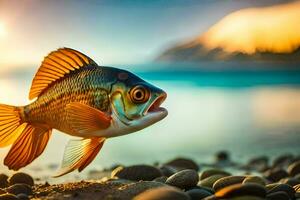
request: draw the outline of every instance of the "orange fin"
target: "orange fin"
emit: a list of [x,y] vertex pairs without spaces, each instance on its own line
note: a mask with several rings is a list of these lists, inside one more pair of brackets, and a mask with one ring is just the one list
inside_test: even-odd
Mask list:
[[13,144],[10,150],[4,160],[4,164],[10,169],[14,170],[18,170],[23,167],[24,167],[29,164],[41,154],[44,150],[46,146],[51,135],[52,129],[47,128],[42,126],[35,126],[25,123],[21,126],[25,126],[24,127],[21,134],[18,138]]
[[42,63],[33,80],[29,95],[30,100],[34,98],[39,96],[49,85],[65,76],[67,74],[77,69],[82,68],[89,65],[97,65],[92,59],[80,52],[73,49],[67,48],[61,48],[52,52],[47,56],[44,59]]
[[4,147],[10,145],[18,138],[24,127],[21,126],[22,122],[20,114],[19,108],[17,107],[1,104],[0,105],[0,147]]
[[87,133],[100,130],[105,129],[109,127],[111,122],[111,117],[106,114],[103,112],[97,109],[81,103],[74,102],[67,105],[66,108],[68,122],[71,123],[71,127],[77,132],[82,133]]
[[64,155],[61,168],[53,177],[57,177],[62,176],[73,171],[77,169],[80,172],[93,161],[96,156],[104,144],[105,138],[87,138],[89,139],[74,140],[70,140],[65,149]]

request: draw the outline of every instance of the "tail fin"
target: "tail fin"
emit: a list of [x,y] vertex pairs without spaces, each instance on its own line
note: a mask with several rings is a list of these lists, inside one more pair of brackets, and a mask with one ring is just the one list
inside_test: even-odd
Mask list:
[[21,116],[20,109],[21,108],[12,106],[1,104],[0,105],[0,147],[4,147],[12,144],[20,135],[22,131],[23,127],[21,126],[23,122],[22,121]]
[[10,169],[17,170],[29,164],[43,152],[46,146],[51,135],[52,129],[43,124],[39,125],[34,124],[34,125],[24,121],[22,115],[22,108],[0,104],[0,147],[4,147],[12,144],[11,148],[4,160],[4,164]]

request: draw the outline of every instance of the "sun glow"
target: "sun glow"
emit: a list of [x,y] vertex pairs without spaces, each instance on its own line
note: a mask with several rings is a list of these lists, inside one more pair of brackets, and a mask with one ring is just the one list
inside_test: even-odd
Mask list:
[[6,28],[4,24],[0,22],[0,38],[5,36],[6,34]]
[[299,24],[300,14],[300,1],[298,1],[293,3],[285,4],[262,8],[253,8],[240,10],[228,15],[212,27],[203,35],[198,38],[194,43],[201,43],[209,49],[220,48],[227,52],[241,52],[249,54],[257,52],[291,53],[292,52],[300,47],[300,28]]

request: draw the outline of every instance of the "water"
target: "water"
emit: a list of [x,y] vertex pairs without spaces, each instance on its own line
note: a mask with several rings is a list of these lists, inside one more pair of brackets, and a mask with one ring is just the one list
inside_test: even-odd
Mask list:
[[[137,72],[145,79],[167,91],[168,97],[164,105],[169,111],[168,117],[162,121],[148,128],[136,133],[108,140],[95,160],[87,169],[101,169],[117,163],[128,165],[132,164],[162,162],[177,156],[191,157],[199,162],[210,162],[214,153],[220,150],[229,150],[234,158],[245,160],[252,156],[265,155],[274,156],[284,153],[300,154],[300,75],[300,71],[283,70],[245,71],[235,72],[229,71],[225,72],[207,71],[167,71]],[[0,77],[0,102],[15,105],[22,105],[30,102],[27,99],[33,71],[26,74],[15,74]],[[59,164],[62,158],[65,144],[71,137],[55,131],[44,153],[26,169],[33,169],[36,173],[47,174],[41,170],[42,166],[46,166],[50,164]],[[2,160],[8,149],[0,150],[0,156]],[[0,169],[7,170],[2,164]]]

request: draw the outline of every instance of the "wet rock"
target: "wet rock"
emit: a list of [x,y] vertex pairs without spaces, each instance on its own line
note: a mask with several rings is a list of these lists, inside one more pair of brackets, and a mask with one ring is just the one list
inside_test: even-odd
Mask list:
[[18,183],[22,183],[32,186],[34,185],[34,181],[32,177],[28,174],[20,172],[18,173],[16,173],[10,177],[8,181],[9,183],[9,185],[13,185]]
[[209,177],[213,175],[217,175],[217,174],[221,175],[230,176],[231,174],[227,172],[220,169],[210,169],[203,171],[200,176],[200,180],[202,180]]
[[20,200],[17,198],[18,197],[12,194],[4,194],[0,195],[0,200]]
[[288,173],[284,170],[280,168],[274,168],[267,170],[264,174],[264,176],[269,180],[273,182],[276,182],[284,178],[288,177]]
[[257,171],[264,171],[267,167],[268,169],[268,165],[269,159],[267,156],[259,156],[261,157],[257,157],[250,160],[249,161],[247,165],[250,169],[253,169]]
[[179,171],[178,169],[172,166],[165,165],[163,166],[162,166],[159,168],[163,175],[168,177],[174,174]]
[[294,156],[291,154],[284,154],[286,155],[282,155],[274,159],[273,164],[272,163],[273,167],[277,167],[282,168],[288,166],[292,161],[293,163]]
[[32,189],[29,185],[20,183],[16,184],[15,184],[11,186],[6,189],[7,192],[15,195],[23,193],[24,194],[31,195],[32,193]]
[[247,177],[243,180],[243,184],[250,183],[254,183],[259,184],[263,186],[267,185],[266,184],[266,181],[262,178],[258,176],[249,176]]
[[295,175],[300,174],[300,161],[297,161],[295,162],[290,165],[289,164],[288,170],[288,174],[291,176],[297,176]]
[[164,176],[162,176],[157,178],[156,178],[152,181],[158,182],[165,183],[168,177]]
[[294,198],[295,190],[290,186],[286,184],[276,184],[269,186],[267,185],[266,187],[268,195],[273,193],[281,191],[287,193],[288,196],[292,199]]
[[241,183],[244,181],[245,177],[246,176],[229,176],[221,178],[220,179],[216,181],[213,185],[213,189],[216,191],[217,191],[228,186],[236,184]]
[[184,169],[192,169],[196,171],[199,171],[199,165],[198,167],[197,163],[190,159],[184,158],[177,158],[175,159],[174,159],[164,164],[165,165],[174,167],[181,170]]
[[267,195],[266,199],[269,200],[290,200],[290,197],[286,194],[288,193],[281,191],[277,191],[279,192],[275,192]]
[[190,200],[190,198],[188,195],[181,191],[177,189],[170,187],[160,187],[162,188],[157,188],[148,190],[140,194],[133,199],[135,200]]
[[28,195],[21,193],[22,194],[18,194],[17,197],[19,200],[29,200],[29,199]]
[[119,167],[114,170],[113,171],[111,174],[112,177],[117,177],[123,179],[131,180],[136,181],[142,180],[146,181],[150,181],[158,177],[162,176],[162,173],[158,168],[147,165],[132,165],[134,166],[124,167]]
[[213,175],[204,179],[200,181],[198,185],[202,187],[205,187],[212,188],[214,183],[218,180],[227,176],[228,175],[217,174],[215,175]]
[[162,187],[166,187],[167,185],[162,183],[151,181],[141,181],[139,182],[128,184],[124,186],[118,188],[118,190],[120,190],[122,198],[123,196],[124,198],[125,199],[131,199],[137,195],[145,191],[150,189]]
[[228,161],[230,160],[230,156],[228,152],[226,151],[220,151],[216,153],[215,158],[216,162],[221,162]]
[[281,179],[280,182],[281,183],[287,184],[293,187],[294,186],[300,184],[300,180],[296,178],[284,178],[286,179]]
[[185,170],[180,171],[171,176],[166,180],[166,184],[170,185],[175,186],[182,189],[187,189],[197,185],[199,178],[198,173],[194,170],[189,169],[185,169]]
[[1,175],[0,173],[0,188],[4,188],[8,186],[8,176],[7,175],[2,173]]
[[213,195],[213,194],[204,189],[198,188],[200,189],[193,189],[186,191],[186,195],[187,194],[190,196],[191,200],[197,200],[205,198],[209,196]]
[[266,191],[264,187],[258,184],[252,183],[249,183],[245,184],[236,184],[225,187],[221,189],[215,193],[215,196],[219,198],[230,198],[230,199],[234,197],[248,196],[259,197],[264,198],[266,195]]

